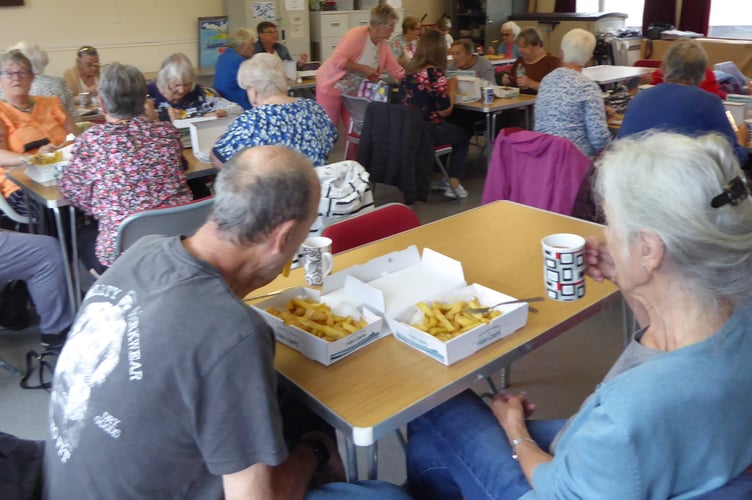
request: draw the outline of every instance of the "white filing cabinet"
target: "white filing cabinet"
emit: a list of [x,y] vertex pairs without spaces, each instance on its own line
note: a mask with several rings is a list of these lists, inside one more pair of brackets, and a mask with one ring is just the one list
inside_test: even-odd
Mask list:
[[[318,58],[322,61],[329,57],[339,42],[341,38],[348,29],[359,26],[367,26],[370,21],[370,10],[354,10],[352,11],[315,11],[310,13],[311,31],[311,41],[318,44]],[[398,15],[398,20],[395,24],[393,36],[401,32],[401,25],[404,14],[404,9],[394,9]]]

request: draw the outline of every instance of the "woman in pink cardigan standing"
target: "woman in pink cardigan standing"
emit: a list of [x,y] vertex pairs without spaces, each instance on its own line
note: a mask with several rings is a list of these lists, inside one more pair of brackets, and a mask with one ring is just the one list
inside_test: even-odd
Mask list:
[[334,124],[338,125],[340,120],[346,124],[350,118],[343,105],[341,97],[342,93],[355,93],[362,80],[367,79],[376,81],[383,72],[387,72],[398,81],[404,76],[404,71],[391,52],[388,41],[393,32],[398,17],[391,5],[381,4],[372,9],[369,26],[356,27],[347,31],[333,52],[317,71],[316,100],[325,110]]

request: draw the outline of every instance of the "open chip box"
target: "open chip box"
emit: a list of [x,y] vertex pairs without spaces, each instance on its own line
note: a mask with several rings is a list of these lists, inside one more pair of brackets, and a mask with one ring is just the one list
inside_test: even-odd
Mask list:
[[[366,328],[336,342],[328,342],[295,327],[283,325],[282,321],[263,310],[269,306],[284,307],[291,298],[302,295],[316,299],[318,292],[302,287],[290,290],[255,306],[275,330],[278,340],[312,359],[327,365],[393,332],[397,339],[448,366],[524,326],[527,320],[528,305],[524,303],[501,306],[502,315],[446,342],[409,325],[415,311],[417,302],[438,300],[444,302],[468,300],[474,296],[484,305],[491,305],[514,298],[478,284],[467,285],[460,262],[427,248],[423,250],[422,258],[416,246],[411,247],[375,258],[365,264],[353,266],[326,278],[319,299],[333,307],[345,302],[357,307],[369,323]],[[375,313],[382,315],[385,321],[369,318],[378,318]]]

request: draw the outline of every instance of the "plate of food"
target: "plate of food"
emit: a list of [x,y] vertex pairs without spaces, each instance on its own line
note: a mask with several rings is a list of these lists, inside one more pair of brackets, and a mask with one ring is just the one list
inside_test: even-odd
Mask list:
[[45,186],[51,186],[56,184],[56,178],[63,170],[70,160],[70,152],[72,145],[67,146],[50,153],[39,153],[24,158],[24,163],[26,166],[25,172],[28,177],[36,182]]

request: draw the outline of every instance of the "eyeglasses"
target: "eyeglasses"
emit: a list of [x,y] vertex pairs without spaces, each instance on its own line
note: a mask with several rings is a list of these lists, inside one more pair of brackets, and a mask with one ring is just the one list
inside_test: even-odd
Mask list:
[[278,33],[278,31],[276,30],[274,31],[266,31],[261,33],[264,34],[270,34],[277,35]]
[[10,80],[16,78],[21,79],[25,79],[33,75],[33,73],[26,71],[0,71],[0,75],[1,75]]

